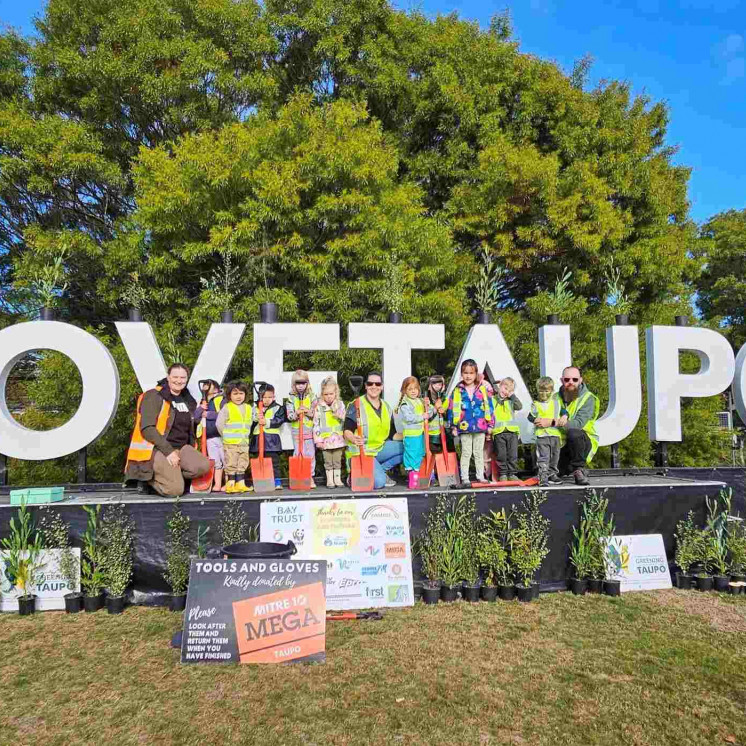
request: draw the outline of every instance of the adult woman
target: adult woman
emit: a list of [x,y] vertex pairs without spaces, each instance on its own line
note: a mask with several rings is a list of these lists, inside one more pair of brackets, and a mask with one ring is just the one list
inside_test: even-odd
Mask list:
[[146,482],[162,495],[177,497],[184,493],[185,486],[184,479],[197,477],[206,473],[210,467],[209,460],[194,448],[195,439],[192,417],[197,404],[186,388],[189,375],[189,369],[179,362],[169,366],[167,378],[156,387],[143,393],[138,400],[136,420],[128,453],[125,471],[126,478]]

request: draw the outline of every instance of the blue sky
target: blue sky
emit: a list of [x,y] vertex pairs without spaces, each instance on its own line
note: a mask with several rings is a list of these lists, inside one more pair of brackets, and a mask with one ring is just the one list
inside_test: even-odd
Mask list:
[[[396,6],[407,9],[417,8],[431,15],[454,12],[487,26],[491,16],[509,7],[516,36],[523,51],[554,61],[569,73],[575,61],[588,53],[595,59],[588,84],[594,86],[600,79],[629,81],[635,93],[645,93],[655,101],[664,100],[671,109],[667,143],[680,149],[675,161],[693,168],[689,191],[692,217],[700,222],[725,209],[746,209],[746,0],[597,0],[593,2],[572,2],[568,0],[527,0],[513,3],[470,0],[396,0]],[[41,12],[42,0],[0,0],[0,20],[30,34],[32,16]]]

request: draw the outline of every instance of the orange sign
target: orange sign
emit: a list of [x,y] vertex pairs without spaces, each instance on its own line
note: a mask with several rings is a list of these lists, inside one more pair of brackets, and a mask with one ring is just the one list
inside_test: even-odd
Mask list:
[[265,663],[289,661],[324,652],[326,611],[325,590],[323,582],[317,582],[232,603],[237,636],[239,658],[241,663]]
[[402,559],[406,557],[406,543],[385,543],[384,547],[385,549],[385,558],[395,558]]

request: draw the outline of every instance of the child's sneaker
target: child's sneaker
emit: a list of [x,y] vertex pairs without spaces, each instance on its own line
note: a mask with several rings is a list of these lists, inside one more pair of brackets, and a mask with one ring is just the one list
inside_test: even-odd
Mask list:
[[278,478],[275,478],[275,490],[282,490],[283,488],[281,482],[282,481]]
[[560,477],[557,475],[551,475],[548,480],[550,484],[561,485],[559,484],[564,484],[564,480]]

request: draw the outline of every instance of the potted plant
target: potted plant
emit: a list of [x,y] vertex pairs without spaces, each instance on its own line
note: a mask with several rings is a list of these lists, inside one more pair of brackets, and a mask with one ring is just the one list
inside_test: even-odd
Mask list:
[[477,323],[482,324],[491,324],[492,316],[498,309],[504,290],[506,275],[504,268],[498,265],[496,259],[486,248],[482,248],[478,262],[478,275],[470,290],[473,305]]
[[191,543],[189,537],[191,522],[190,518],[184,514],[177,498],[172,512],[166,523],[166,570],[163,576],[171,589],[170,607],[172,611],[183,611],[185,607],[187,590],[191,564]]
[[239,502],[234,499],[229,499],[219,514],[218,532],[220,536],[221,546],[225,547],[237,543],[246,543],[251,541],[249,534],[251,533],[248,516]]
[[679,570],[676,574],[677,587],[681,589],[691,589],[693,577],[691,570],[697,560],[699,536],[699,531],[694,522],[694,514],[691,510],[685,519],[678,522],[675,533],[675,539],[676,545],[674,559]]
[[696,546],[696,558],[695,565],[697,569],[695,576],[697,588],[701,591],[711,591],[714,586],[714,581],[712,576],[713,562],[713,550],[714,544],[709,535],[709,529],[705,527],[697,529]]
[[65,275],[64,261],[67,251],[67,247],[63,245],[51,262],[46,264],[42,267],[34,270],[28,269],[33,273],[28,284],[40,307],[40,320],[54,321],[54,310],[59,303],[59,299],[68,287],[67,282],[63,282]]
[[390,252],[383,268],[383,275],[385,282],[380,292],[380,296],[388,315],[388,323],[401,323],[406,287],[406,267],[396,252]]
[[100,520],[101,504],[94,506],[82,506],[87,514],[87,522],[86,529],[83,535],[83,542],[80,579],[82,590],[84,595],[83,603],[85,612],[95,612],[103,607],[103,595],[102,591],[106,581],[102,561],[102,548],[99,535],[100,531]]
[[[211,311],[220,311],[222,323],[233,323],[233,313],[231,309],[241,286],[242,276],[241,267],[234,262],[234,250],[230,247],[219,252],[220,260],[219,266],[215,268],[209,278],[200,277],[200,283],[203,288],[201,298],[205,306],[209,307]],[[276,321],[276,307],[275,305],[273,321]]]
[[581,521],[585,521],[588,528],[589,548],[588,592],[593,593],[601,593],[604,589],[604,581],[606,577],[606,547],[602,539],[606,534],[606,510],[608,506],[608,500],[605,496],[606,490],[599,492],[591,488],[585,489],[581,510]]
[[106,582],[105,586],[107,590],[106,606],[109,614],[118,614],[123,612],[126,599],[125,592],[131,580],[133,569],[133,556],[135,536],[135,527],[134,522],[127,512],[124,504],[119,504],[108,508],[104,514],[101,525],[102,556]]
[[723,489],[715,499],[711,500],[706,496],[708,537],[710,544],[709,554],[714,577],[714,587],[716,591],[725,592],[729,590],[730,578],[728,574],[728,518],[733,492],[729,489]]
[[565,266],[561,276],[557,279],[553,290],[548,293],[547,316],[547,320],[548,324],[556,324],[560,323],[560,315],[565,312],[575,298],[570,282],[573,273]]
[[416,547],[421,560],[421,568],[425,579],[422,585],[422,601],[427,604],[437,604],[440,598],[441,581],[439,577],[440,565],[440,549],[443,543],[444,521],[444,495],[437,495],[435,506],[425,514],[425,527],[418,537]]
[[58,570],[69,591],[64,597],[66,613],[79,613],[83,607],[83,594],[79,591],[80,569],[80,560],[73,550],[70,543],[70,526],[62,518],[58,512],[45,512],[41,517],[39,530],[43,537],[43,541],[46,548],[59,550]]
[[627,325],[629,321],[629,314],[632,307],[632,302],[626,291],[626,287],[621,278],[621,269],[614,266],[612,257],[605,275],[606,285],[606,299],[608,304],[615,312],[615,321],[617,325]]
[[629,554],[628,549],[620,540],[615,538],[615,530],[613,513],[608,519],[602,519],[599,523],[600,541],[603,545],[605,568],[603,587],[606,596],[619,596],[621,591],[621,581],[620,576],[623,570],[627,569],[629,562]]
[[457,503],[457,514],[459,522],[459,532],[462,539],[462,599],[471,602],[478,602],[480,597],[480,586],[479,579],[480,573],[479,552],[479,524],[476,514],[476,504],[474,494],[467,496],[462,496]]
[[504,600],[512,600],[515,596],[515,589],[512,581],[509,559],[508,539],[510,524],[504,508],[499,511],[491,511],[480,518],[479,531],[478,558],[484,572],[484,580],[481,594],[483,599],[487,601],[494,601],[499,596]]
[[126,282],[121,294],[121,300],[128,310],[128,320],[131,322],[140,322],[143,320],[142,311],[147,301],[147,293],[141,284],[138,272],[132,272],[129,276],[129,281]]
[[549,552],[548,541],[550,522],[540,513],[540,506],[547,500],[547,491],[534,488],[524,499],[518,509],[512,509],[516,520],[510,534],[510,551],[511,563],[516,573],[518,581],[516,588],[519,601],[529,601],[538,598],[539,585],[535,578],[543,561]]
[[441,600],[445,602],[452,602],[457,599],[463,567],[463,538],[460,534],[460,528],[457,516],[452,511],[445,514],[445,523],[442,544],[439,549],[439,575],[442,581],[441,590]]
[[582,518],[579,527],[572,526],[573,540],[570,546],[570,562],[573,568],[573,575],[570,580],[570,589],[574,595],[584,595],[588,588],[588,578],[591,574],[593,563],[593,549],[591,527],[586,519]]
[[40,573],[44,565],[40,558],[43,542],[41,533],[36,530],[31,512],[23,501],[18,511],[18,523],[13,516],[9,522],[9,534],[2,542],[2,546],[8,553],[5,560],[5,573],[11,584],[19,590],[18,603],[19,615],[34,614],[36,606],[36,596],[33,592],[41,581]]
[[746,569],[746,526],[741,518],[736,516],[731,516],[729,521],[730,523],[728,534],[728,548],[730,581],[729,585],[731,593],[736,594],[740,594],[746,584],[746,576],[744,572]]

